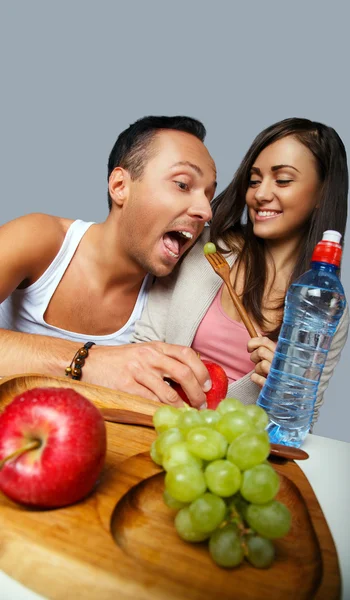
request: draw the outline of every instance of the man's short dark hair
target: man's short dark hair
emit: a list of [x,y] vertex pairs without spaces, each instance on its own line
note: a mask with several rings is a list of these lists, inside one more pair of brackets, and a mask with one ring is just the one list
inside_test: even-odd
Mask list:
[[[159,130],[175,130],[185,132],[193,135],[203,142],[206,134],[206,130],[203,124],[199,121],[193,118],[184,116],[148,116],[138,120],[119,135],[111,151],[108,162],[108,180],[113,170],[118,166],[127,170],[133,180],[140,178],[147,162],[151,156],[151,142]],[[108,193],[108,199],[109,211],[112,206],[112,201]]]

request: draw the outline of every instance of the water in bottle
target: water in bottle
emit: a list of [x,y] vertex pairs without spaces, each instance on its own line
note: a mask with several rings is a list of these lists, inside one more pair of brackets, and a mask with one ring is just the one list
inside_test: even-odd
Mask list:
[[303,442],[310,428],[320,379],[334,333],[345,307],[344,291],[337,274],[341,258],[340,233],[326,230],[321,241],[316,247],[312,255],[311,268],[294,282],[287,291],[283,321],[270,371],[265,384],[260,393],[257,403],[267,411],[269,418],[269,424],[267,428],[271,442],[299,447]]

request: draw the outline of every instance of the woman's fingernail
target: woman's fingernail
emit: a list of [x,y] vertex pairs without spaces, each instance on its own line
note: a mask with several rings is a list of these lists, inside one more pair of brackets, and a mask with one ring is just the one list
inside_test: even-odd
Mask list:
[[199,410],[202,410],[207,409],[207,402],[204,402],[199,408]]
[[204,383],[203,388],[203,390],[204,392],[208,392],[211,388],[212,387],[212,383],[210,379],[209,379]]

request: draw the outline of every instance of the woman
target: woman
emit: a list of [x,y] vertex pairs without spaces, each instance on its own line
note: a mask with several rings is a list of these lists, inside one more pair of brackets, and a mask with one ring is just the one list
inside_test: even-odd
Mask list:
[[[210,231],[206,228],[201,238],[177,270],[168,278],[158,280],[152,291],[141,321],[137,324],[134,339],[138,341],[158,340],[190,346],[200,354],[201,358],[215,361],[222,365],[229,378],[228,396],[235,396],[246,404],[255,403],[269,370],[282,320],[285,294],[291,282],[308,269],[313,249],[326,229],[335,229],[344,236],[347,214],[348,175],[345,148],[337,133],[330,127],[304,119],[291,118],[272,125],[259,134],[248,151],[230,184],[213,202],[213,217]],[[261,337],[250,339],[234,307],[226,289],[203,255],[203,246],[210,238],[225,255],[231,267],[231,281]],[[319,386],[313,422],[317,420],[319,408],[323,401],[323,395],[346,340],[349,320],[347,307],[336,331]],[[252,372],[252,360],[256,366]]]

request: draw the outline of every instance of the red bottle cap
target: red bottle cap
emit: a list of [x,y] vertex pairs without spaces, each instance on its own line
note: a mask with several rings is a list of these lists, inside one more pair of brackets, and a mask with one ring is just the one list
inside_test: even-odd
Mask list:
[[338,267],[340,266],[342,252],[342,248],[340,244],[341,234],[333,230],[329,230],[323,233],[323,238],[316,246],[312,255],[311,262],[322,262],[334,265]]

